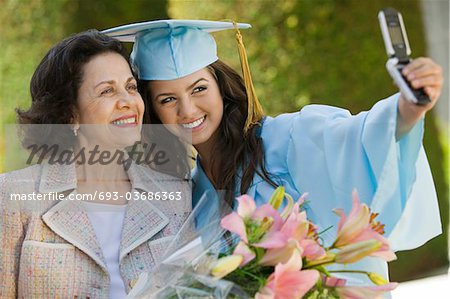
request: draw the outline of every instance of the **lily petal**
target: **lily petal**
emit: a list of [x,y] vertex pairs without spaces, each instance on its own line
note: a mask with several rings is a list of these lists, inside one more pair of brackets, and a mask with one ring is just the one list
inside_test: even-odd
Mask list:
[[270,266],[274,266],[280,263],[286,264],[295,252],[300,252],[300,255],[303,250],[299,245],[298,241],[291,239],[286,246],[280,248],[268,249],[264,255],[259,262],[261,265]]
[[240,266],[244,266],[245,265],[249,262],[254,259],[256,255],[255,254],[247,245],[247,244],[241,241],[240,241],[236,247],[233,253],[233,255],[239,255],[243,256],[243,260],[240,265]]
[[271,248],[280,248],[286,245],[288,241],[285,235],[278,231],[276,232],[270,233],[265,236],[261,242],[253,244],[253,246],[257,247],[266,248],[266,249]]
[[211,271],[211,273],[215,278],[219,279],[224,277],[238,268],[241,263],[243,259],[243,256],[239,255],[229,255],[231,256],[226,256],[221,258],[216,261]]
[[256,205],[254,200],[248,195],[242,195],[237,198],[238,204],[237,213],[244,219],[251,217],[254,212],[256,209]]
[[318,244],[315,240],[307,239],[300,241],[300,245],[303,249],[304,250],[302,256],[306,257],[309,260],[318,260],[323,258],[326,256],[326,252],[323,247]]
[[275,272],[269,277],[267,285],[264,287],[270,290],[274,293],[274,298],[281,298],[285,299],[290,298],[302,298],[316,283],[320,277],[319,273],[315,270],[293,271],[286,271],[280,267],[281,264],[275,267]]
[[264,204],[256,209],[251,218],[259,221],[265,218],[271,218],[273,219],[273,223],[271,229],[273,231],[279,231],[283,223],[283,220],[278,212],[269,204]]
[[[306,219],[306,215],[304,212],[300,213],[292,212],[284,223],[280,231],[289,238],[293,238],[297,240],[301,240],[305,238],[308,232],[309,223]],[[295,204],[295,206],[298,210],[298,204]]]
[[373,299],[382,298],[383,293],[391,291],[397,287],[399,283],[390,283],[380,286],[369,286],[365,287],[361,286],[355,286],[337,287],[336,290],[339,295],[341,299]]
[[280,263],[276,266],[275,267],[275,272],[273,273],[277,272],[277,269],[282,272],[287,271],[300,271],[303,265],[302,260],[301,254],[301,250],[294,250],[291,255],[290,259],[285,263]]
[[378,240],[373,239],[364,241],[353,244],[347,245],[341,248],[341,250],[336,253],[336,262],[345,264],[348,263],[354,263],[367,256],[372,254],[378,250],[383,245]]
[[221,227],[227,230],[240,236],[241,240],[246,243],[248,243],[245,224],[243,220],[236,212],[232,212],[232,213],[224,217],[221,221]]

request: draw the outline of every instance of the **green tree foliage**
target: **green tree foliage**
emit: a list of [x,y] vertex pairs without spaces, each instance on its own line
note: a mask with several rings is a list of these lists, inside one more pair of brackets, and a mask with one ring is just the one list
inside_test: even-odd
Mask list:
[[97,0],[93,1],[83,0],[72,0],[67,2],[65,9],[69,12],[68,16],[68,21],[66,27],[66,32],[77,32],[93,28],[100,30],[128,23],[139,22],[157,19],[166,19],[168,16],[166,10],[167,0],[150,0],[115,1]]
[[2,170],[5,146],[5,124],[15,124],[15,117],[14,108],[19,107],[27,107],[30,101],[29,90],[29,82],[36,66],[49,48],[58,40],[64,36],[64,28],[59,24],[63,24],[64,17],[61,9],[67,0],[33,0],[25,1],[1,0],[0,18],[2,22],[0,29],[0,102],[2,106],[0,110],[0,171]]
[[[409,39],[415,57],[425,55],[425,45],[420,7],[418,1],[408,0],[401,1],[319,0],[268,0],[186,1],[170,0],[169,5],[169,15],[173,18],[188,19],[233,20],[252,24],[253,28],[242,31],[248,54],[256,91],[267,113],[274,114],[299,110],[303,105],[311,103],[328,104],[347,108],[353,113],[369,109],[379,100],[397,92],[385,68],[387,58],[378,23],[377,12],[384,7],[393,7],[402,12],[408,31]],[[445,233],[419,249],[398,254],[399,260],[391,264],[392,280],[401,281],[422,276],[440,267],[448,265],[447,256],[447,234]],[[436,137],[439,135],[433,113],[428,113],[426,123],[425,144],[438,191],[443,224],[446,230],[448,222],[448,185],[444,175],[442,159],[443,155],[442,149]],[[221,59],[239,70],[238,54],[233,31],[215,33]],[[419,230],[421,219],[417,219]]]
[[1,6],[0,15],[2,22],[0,29],[1,48],[0,67],[1,72],[0,89],[0,98],[2,105],[6,105],[6,109],[2,109],[1,116],[2,123],[14,123],[14,107],[27,105],[30,101],[29,94],[29,82],[36,66],[45,53],[55,42],[63,37],[64,33],[64,28],[57,25],[63,23],[62,6],[68,0],[56,0],[52,1],[38,0],[23,1],[3,0]]

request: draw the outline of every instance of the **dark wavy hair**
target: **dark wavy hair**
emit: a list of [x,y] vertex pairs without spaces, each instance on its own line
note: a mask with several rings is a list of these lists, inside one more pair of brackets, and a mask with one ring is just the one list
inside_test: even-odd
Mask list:
[[[218,131],[220,137],[214,145],[212,151],[220,154],[213,156],[212,163],[216,166],[211,168],[219,170],[212,173],[212,182],[219,189],[225,189],[225,199],[232,206],[234,199],[234,193],[238,182],[237,177],[237,173],[242,173],[242,177],[239,188],[241,194],[246,193],[251,185],[255,174],[259,175],[272,186],[276,187],[277,185],[270,177],[269,173],[266,169],[264,163],[264,150],[262,140],[257,132],[261,127],[258,125],[254,126],[244,135],[244,127],[247,116],[247,110],[248,104],[246,90],[242,77],[230,67],[223,62],[219,60],[206,67],[215,78],[219,87],[223,101],[224,109],[224,113]],[[146,104],[146,116],[143,122],[160,123],[161,122],[152,105],[148,81],[141,81],[139,85],[141,94]]]
[[[105,35],[96,30],[89,30],[68,37],[52,47],[44,57],[37,67],[30,82],[31,104],[28,110],[16,109],[18,124],[44,124],[48,126],[35,126],[39,128],[39,136],[31,128],[32,126],[21,126],[30,127],[29,131],[23,132],[22,141],[25,147],[29,144],[42,144],[47,142],[51,139],[58,143],[70,146],[74,144],[75,138],[69,126],[53,126],[57,124],[71,124],[77,119],[77,104],[78,92],[83,80],[85,64],[98,55],[110,52],[119,54],[128,62],[128,52],[119,41]],[[58,136],[58,140],[50,136]]]

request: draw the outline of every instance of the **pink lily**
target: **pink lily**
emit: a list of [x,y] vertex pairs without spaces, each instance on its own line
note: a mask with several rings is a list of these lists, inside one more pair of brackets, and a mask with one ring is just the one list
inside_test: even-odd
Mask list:
[[382,277],[375,273],[368,273],[370,278],[370,275],[375,276],[378,281],[383,283],[376,286],[346,286],[346,280],[334,277],[325,277],[323,280],[325,285],[329,287],[335,288],[340,297],[344,299],[370,299],[383,298],[382,294],[386,292],[391,291],[397,287],[398,283],[389,283],[385,281]]
[[383,295],[386,292],[392,291],[394,289],[398,286],[398,283],[391,283],[393,282],[387,284],[379,286],[351,286],[337,287],[335,288],[340,298],[345,299],[380,299],[384,298]]
[[377,256],[387,261],[391,261],[396,259],[394,252],[390,250],[388,240],[381,235],[384,233],[383,229],[384,225],[374,221],[377,214],[371,214],[367,205],[361,203],[355,190],[352,195],[353,199],[352,209],[347,217],[342,209],[335,209],[334,211],[340,218],[338,226],[338,234],[336,239],[332,246],[335,248],[342,248],[349,245],[370,240],[377,240],[380,246],[372,246],[373,250],[367,253],[366,255]]
[[247,195],[243,195],[237,198],[238,204],[237,212],[233,212],[225,217],[221,220],[221,226],[225,229],[238,235],[244,243],[249,243],[247,228],[248,224],[252,222],[259,224],[258,228],[267,231],[278,231],[282,224],[282,220],[278,212],[269,204],[265,204],[257,208],[253,199]]
[[300,256],[303,251],[298,242],[291,238],[285,246],[281,248],[269,249],[264,255],[259,262],[261,265],[268,266],[274,266],[280,263],[287,263],[288,261],[295,252],[299,252]]
[[256,294],[255,299],[291,299],[302,298],[316,283],[320,277],[318,271],[314,270],[308,270],[300,271],[302,264],[300,252],[294,252],[290,259],[284,264],[280,263],[275,266],[275,271],[269,277],[266,285]]
[[273,265],[281,261],[285,261],[291,254],[294,248],[301,249],[302,255],[303,256],[309,259],[319,259],[325,256],[325,250],[314,240],[309,238],[309,229],[311,224],[306,217],[306,212],[299,212],[299,203],[296,203],[290,214],[279,231],[275,231],[266,235],[261,242],[252,245],[268,249],[265,256],[261,259],[262,264]]
[[382,245],[379,241],[373,239],[359,242],[352,244],[347,245],[340,248],[341,250],[336,253],[335,257],[335,261],[338,263],[346,264],[350,263],[354,263],[371,254],[379,250]]
[[298,213],[298,202],[294,206],[293,210],[287,219],[282,225],[281,229],[277,230],[274,230],[266,235],[261,242],[254,244],[254,246],[268,249],[275,248],[283,248],[289,241],[291,239],[297,240],[301,238],[306,235],[308,228],[308,224],[306,220],[306,212]]
[[397,287],[398,283],[389,283],[377,274],[375,273],[368,273],[370,278],[371,275],[376,277],[378,281],[383,283],[376,286],[345,286],[347,280],[334,277],[326,277],[323,279],[326,286],[330,287],[335,288],[340,297],[344,299],[371,299],[382,298],[383,293],[391,291]]
[[317,241],[310,239],[304,239],[300,241],[300,245],[303,249],[303,253],[302,256],[307,258],[309,260],[318,260],[323,258],[326,256],[326,252],[323,247],[318,244]]
[[300,241],[300,245],[304,250],[303,256],[307,258],[310,261],[318,260],[322,259],[326,257],[327,253],[323,247],[318,243],[319,237],[317,232],[318,230],[317,226],[312,223],[313,222],[308,222],[308,232],[303,240]]

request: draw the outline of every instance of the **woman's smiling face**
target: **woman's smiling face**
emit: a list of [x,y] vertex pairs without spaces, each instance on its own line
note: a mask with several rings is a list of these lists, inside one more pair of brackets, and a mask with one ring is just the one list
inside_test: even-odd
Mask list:
[[219,88],[215,78],[207,68],[202,69],[185,77],[173,80],[158,80],[149,82],[151,101],[154,109],[163,124],[167,125],[168,129],[174,134],[188,139],[192,138],[192,145],[197,146],[207,143],[218,129],[220,125],[223,115],[223,102]]
[[[84,65],[83,70],[83,79],[78,92],[77,106],[78,110],[78,123],[81,125],[89,125],[89,129],[83,130],[83,126],[79,129],[86,137],[90,136],[95,140],[102,143],[120,142],[117,144],[122,144],[130,145],[140,140],[140,131],[142,123],[144,111],[144,104],[140,95],[137,90],[137,83],[126,60],[121,55],[111,52],[97,55]],[[97,134],[93,135],[96,130]]]

